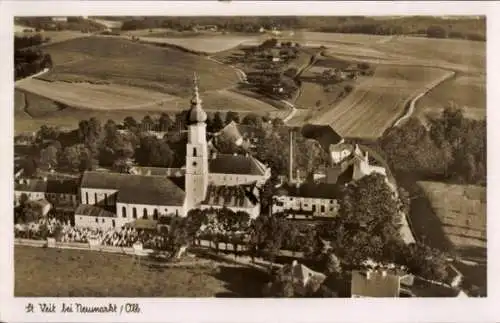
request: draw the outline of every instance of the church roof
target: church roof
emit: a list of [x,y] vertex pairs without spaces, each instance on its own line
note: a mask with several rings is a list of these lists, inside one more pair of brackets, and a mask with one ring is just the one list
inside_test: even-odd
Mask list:
[[253,190],[253,185],[244,185],[224,186],[208,185],[207,190],[206,197],[202,204],[206,205],[231,207],[246,208],[250,208],[255,206],[258,202],[258,198],[254,195]]
[[255,175],[261,176],[265,175],[266,170],[264,165],[257,160],[252,156],[224,154],[217,154],[215,158],[209,159],[209,173],[228,174]]
[[193,97],[191,101],[191,109],[189,112],[189,122],[192,123],[201,123],[206,122],[207,118],[207,113],[203,110],[202,105],[202,101],[199,95],[197,80],[197,77],[195,73],[194,78],[194,90]]
[[305,183],[298,186],[286,184],[282,186],[279,190],[280,194],[290,196],[309,198],[336,199],[339,198],[340,192],[340,188],[337,184],[319,183]]
[[301,132],[304,137],[309,139],[313,139],[317,141],[326,152],[330,152],[330,145],[335,145],[340,143],[343,139],[331,126],[327,125],[322,125],[308,124],[303,126]]
[[106,189],[118,190],[117,202],[134,204],[157,205],[184,205],[185,193],[182,188],[170,179],[163,176],[148,176],[101,172],[94,172],[88,171],[84,173],[81,186],[83,188]]

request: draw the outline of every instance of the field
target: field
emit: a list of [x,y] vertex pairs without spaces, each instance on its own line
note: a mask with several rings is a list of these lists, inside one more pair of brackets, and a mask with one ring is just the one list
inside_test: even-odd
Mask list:
[[320,32],[316,32],[298,31],[292,36],[285,36],[285,38],[297,41],[303,43],[304,46],[319,46],[323,45],[327,46],[332,44],[336,45],[340,43],[349,44],[369,44],[386,41],[392,36],[367,35],[361,34],[328,33]]
[[[66,107],[53,101],[32,93],[26,93],[21,90],[16,90],[14,100],[15,108],[14,129],[15,133],[37,131],[42,125],[57,126],[64,128],[76,128],[79,121],[93,117],[105,122],[109,119],[119,122],[123,121],[125,117],[131,116],[140,121],[146,115],[157,117],[162,112],[167,112],[175,113],[181,110],[189,108],[189,100],[185,98],[179,98],[165,101],[160,104],[151,103],[151,98],[144,98],[144,103],[126,110],[126,106],[131,107],[127,99],[134,93],[146,93],[144,89],[133,88],[132,92],[127,92],[122,96],[113,98],[110,92],[91,92],[88,84],[57,82],[68,92],[54,92],[59,96],[70,95],[81,95],[75,102],[84,102],[92,106],[85,108]],[[274,113],[280,110],[265,102],[227,90],[221,90],[201,93],[204,107],[207,112],[224,111],[234,111],[240,113],[241,117],[250,112],[262,114]],[[102,87],[112,92],[119,88],[125,88],[114,85],[104,85]],[[97,94],[101,98],[100,105],[95,104]],[[156,92],[154,96],[169,97],[167,95]],[[36,80],[32,80],[50,84],[57,84]],[[82,90],[77,93],[76,88]],[[98,88],[100,86],[92,85]],[[27,100],[27,109],[25,95]]]
[[472,185],[455,185],[436,182],[418,182],[419,197],[411,204],[411,220],[413,228],[418,237],[422,239],[428,244],[443,251],[456,253],[463,259],[469,261],[458,261],[454,264],[465,276],[464,284],[469,288],[473,285],[478,287],[482,295],[486,295],[487,234],[486,225],[487,221],[486,200],[486,188]]
[[486,83],[485,76],[467,76],[463,75],[446,81],[441,84],[432,90],[420,100],[418,102],[417,107],[418,115],[423,117],[429,114],[437,114],[451,102],[462,108],[466,117],[474,119],[482,119],[486,118]]
[[192,86],[192,76],[194,72],[198,73],[200,80],[200,87],[204,90],[212,90],[228,87],[239,81],[234,69],[216,63],[199,56],[170,48],[162,48],[152,45],[146,45],[115,37],[100,37],[94,36],[71,40],[45,47],[45,51],[51,54],[55,66],[51,71],[39,78],[51,81],[108,81],[116,84],[139,87],[173,95],[185,96],[190,94]]
[[[312,123],[330,124],[341,134],[346,137],[375,138],[379,136],[403,113],[407,99],[416,95],[432,82],[446,75],[446,71],[438,69],[406,66],[396,66],[382,65],[377,67],[374,76],[359,78],[352,92],[338,103],[321,108],[312,119]],[[312,96],[316,98],[319,90],[315,94],[303,93],[301,97]],[[325,101],[332,100],[327,96]]]
[[90,251],[55,249],[15,246],[14,251],[15,285],[14,296],[19,297],[254,297],[259,296],[262,286],[266,279],[265,274],[252,269],[212,262],[208,265],[182,268],[166,268],[157,263],[146,260],[135,262],[131,256],[101,253]]
[[231,49],[240,45],[246,42],[253,42],[258,38],[254,36],[252,37],[237,36],[213,35],[215,36],[193,37],[180,38],[176,37],[175,38],[167,37],[141,37],[140,40],[144,42],[169,44],[185,48],[192,51],[211,54]]
[[103,110],[157,110],[162,109],[162,104],[178,98],[174,96],[141,88],[114,84],[69,83],[67,82],[49,82],[37,79],[30,79],[19,82],[15,88],[22,90],[44,97],[49,98],[64,105],[76,108]]
[[486,188],[472,185],[454,185],[435,182],[420,182],[419,184],[422,188],[430,202],[434,211],[441,222],[446,237],[457,250],[461,250],[469,248],[486,248]]

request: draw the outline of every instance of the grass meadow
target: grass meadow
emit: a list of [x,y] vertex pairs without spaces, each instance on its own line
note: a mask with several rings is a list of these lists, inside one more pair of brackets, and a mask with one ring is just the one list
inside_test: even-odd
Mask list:
[[267,279],[265,274],[254,269],[211,261],[207,264],[174,268],[167,268],[160,263],[145,259],[136,262],[132,256],[103,253],[92,251],[43,248],[20,246],[14,246],[15,288],[14,293],[15,297],[255,297],[259,296],[263,286]]

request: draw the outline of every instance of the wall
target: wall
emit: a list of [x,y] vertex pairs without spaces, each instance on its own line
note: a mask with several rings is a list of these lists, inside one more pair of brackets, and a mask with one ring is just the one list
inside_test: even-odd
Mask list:
[[[100,228],[106,230],[111,229],[115,227],[119,228],[131,220],[125,218],[111,217],[98,217],[83,215],[75,214],[75,226],[80,227],[88,227],[96,229]],[[114,226],[113,225],[114,222]]]
[[314,205],[316,208],[313,214],[315,216],[327,216],[332,217],[337,215],[339,206],[336,199],[329,199],[309,198],[286,196],[275,196],[277,203],[273,204],[272,211],[275,212],[281,212],[285,210],[293,210],[297,211],[301,210],[308,211],[312,211]]
[[26,194],[29,200],[37,200],[44,199],[45,197],[45,192],[36,192],[20,191],[16,191],[14,192],[15,200],[15,204],[16,206],[18,202],[19,204],[20,199],[23,194]]
[[[124,203],[116,203],[117,211],[117,218],[123,219],[127,219],[127,222],[134,221],[136,218],[133,217],[133,208],[136,208],[137,219],[142,219],[144,214],[144,209],[146,209],[147,214],[147,218],[152,220],[154,219],[155,209],[158,211],[158,217],[172,214],[176,214],[180,216],[184,216],[186,215],[184,206],[155,205],[128,204]],[[126,211],[124,215],[123,211],[124,207]]]
[[[80,196],[82,204],[86,204],[95,205],[95,204],[102,205],[114,205],[116,202],[116,197],[118,190],[114,189],[101,189],[85,188],[81,188],[81,194]],[[87,199],[87,195],[88,193],[88,201]],[[96,198],[96,193],[97,195],[97,201]]]

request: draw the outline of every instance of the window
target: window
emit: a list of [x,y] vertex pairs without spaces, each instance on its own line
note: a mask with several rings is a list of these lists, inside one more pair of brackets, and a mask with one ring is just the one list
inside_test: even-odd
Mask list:
[[334,202],[334,200],[330,200],[330,204],[333,204]]
[[136,207],[133,207],[133,218],[136,219],[137,219],[137,211]]
[[79,217],[80,220],[82,220],[82,217]]
[[176,208],[175,215],[178,216],[178,210]]
[[127,217],[126,207],[124,205],[122,208],[122,217],[125,218]]
[[105,219],[103,217],[101,222],[104,223],[105,221]]
[[148,216],[147,210],[145,207],[143,210],[143,217],[141,218],[146,219],[148,218]]
[[98,223],[98,218],[96,216],[95,222]]
[[155,208],[154,211],[153,218],[154,220],[158,220],[158,209]]
[[96,194],[95,192],[95,197],[94,204],[97,204],[98,202],[97,192]]
[[316,212],[316,205],[312,205],[312,212]]
[[290,197],[290,201],[293,201],[293,197]]
[[197,162],[195,161],[191,164],[195,167],[197,166]]
[[326,212],[325,211],[325,206],[323,205],[322,204],[320,208],[322,213]]
[[193,149],[193,157],[197,157],[197,151],[195,147]]
[[108,200],[107,202],[108,196],[108,195],[109,194],[105,193],[104,201],[105,205],[108,205]]
[[165,215],[169,214],[168,213],[168,209],[165,209]]
[[331,206],[329,210],[332,211],[335,209],[332,207]]
[[89,204],[88,192],[85,193],[86,197],[86,204]]
[[114,228],[116,226],[115,221],[113,218],[112,223],[112,227]]

